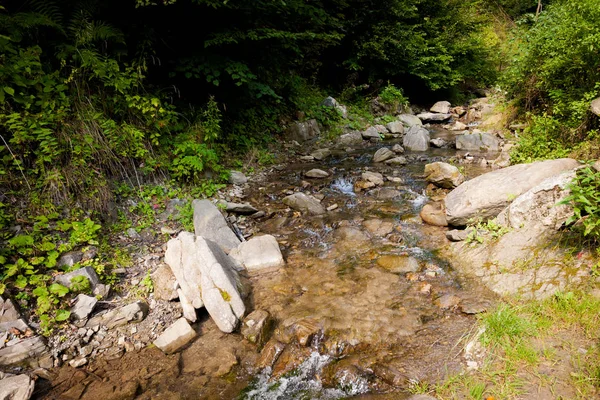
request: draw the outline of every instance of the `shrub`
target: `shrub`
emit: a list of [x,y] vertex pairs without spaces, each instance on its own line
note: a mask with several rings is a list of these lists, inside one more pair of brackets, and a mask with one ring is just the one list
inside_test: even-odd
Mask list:
[[560,204],[570,204],[573,208],[574,214],[567,220],[566,224],[577,230],[581,231],[582,235],[595,241],[600,240],[600,172],[589,166],[577,171],[576,177],[569,186],[571,193],[568,197],[563,200]]

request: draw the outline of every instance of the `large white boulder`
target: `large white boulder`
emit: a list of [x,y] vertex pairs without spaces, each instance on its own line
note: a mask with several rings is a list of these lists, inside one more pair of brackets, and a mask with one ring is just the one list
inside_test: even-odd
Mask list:
[[285,263],[277,240],[271,235],[264,235],[260,236],[256,236],[240,244],[237,249],[233,250],[230,254],[231,257],[245,267],[249,271],[253,271],[283,266]]
[[430,136],[429,131],[421,126],[415,125],[408,130],[403,138],[403,147],[408,150],[417,151],[425,151],[429,149]]
[[430,111],[436,113],[447,114],[450,112],[451,104],[450,102],[446,101],[438,101],[431,107]]
[[565,158],[545,161],[528,164],[521,164],[490,172],[465,182],[448,194],[445,200],[447,219],[449,224],[455,226],[462,226],[473,220],[495,217],[517,197],[539,184],[546,179],[566,171],[572,170],[580,165],[576,160]]
[[231,230],[222,214],[215,205],[208,200],[201,200],[195,199],[192,204],[193,208],[193,219],[195,234],[215,242],[227,253],[232,249],[238,246],[240,241],[233,231]]

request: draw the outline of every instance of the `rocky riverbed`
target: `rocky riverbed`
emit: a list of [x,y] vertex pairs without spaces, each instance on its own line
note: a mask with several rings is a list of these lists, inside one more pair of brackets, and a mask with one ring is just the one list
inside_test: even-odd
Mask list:
[[[374,126],[363,132],[348,132],[332,143],[318,142],[318,126],[309,122],[289,130],[288,162],[249,177],[234,173],[235,185],[221,193],[219,206],[208,200],[195,202],[194,234],[165,229],[170,241],[166,244],[155,237],[152,255],[145,259],[145,269],[152,272],[155,291],[148,303],[102,300],[100,311],[92,305],[69,337],[51,343],[46,364],[35,366],[37,398],[102,399],[259,399],[408,397],[410,388],[422,382],[437,382],[452,374],[478,367],[481,355],[465,344],[474,334],[476,315],[493,307],[500,295],[519,293],[525,286],[529,293],[543,295],[575,283],[588,271],[574,265],[566,272],[559,266],[560,253],[554,254],[552,268],[540,264],[541,273],[520,270],[505,274],[500,261],[530,227],[525,207],[541,207],[561,196],[533,196],[539,203],[525,202],[520,196],[560,173],[571,171],[579,165],[573,160],[540,167],[537,180],[523,179],[516,193],[517,173],[497,169],[508,166],[506,151],[510,145],[492,133],[475,130],[489,108],[486,98],[466,108],[437,104],[427,113],[398,115],[395,123]],[[478,247],[463,242],[472,231],[462,230],[470,217],[495,217],[499,212],[510,232],[495,253],[489,241]],[[491,195],[469,192],[469,183],[488,175],[476,188],[492,182],[500,199],[490,208]],[[537,228],[549,234],[560,226],[565,213],[550,214]],[[494,173],[506,171],[512,195],[501,192],[502,176],[493,182]],[[541,190],[561,194],[565,187],[547,184]],[[532,248],[522,248],[510,261],[512,266]],[[506,217],[511,202],[521,206]],[[533,274],[533,281],[521,282],[526,274]],[[471,204],[481,196],[480,205]]]

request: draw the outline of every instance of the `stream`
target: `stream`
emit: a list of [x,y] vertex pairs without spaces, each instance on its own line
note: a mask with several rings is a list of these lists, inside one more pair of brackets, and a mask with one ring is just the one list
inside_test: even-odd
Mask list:
[[[295,161],[267,173],[262,181],[252,183],[244,200],[274,216],[258,224],[259,232],[275,235],[287,260],[285,268],[248,276],[252,288],[247,310],[266,309],[277,323],[268,342],[260,349],[244,341],[240,334],[221,334],[205,312],[200,318],[198,339],[181,353],[167,356],[154,347],[126,354],[121,359],[98,361],[86,371],[62,368],[56,381],[70,389],[55,398],[76,398],[78,383],[88,380],[83,398],[115,398],[164,399],[278,399],[405,398],[415,386],[434,383],[465,370],[464,346],[474,333],[477,313],[489,307],[496,299],[487,289],[458,275],[443,257],[443,250],[448,244],[444,228],[425,225],[419,216],[420,209],[430,200],[423,174],[424,164],[457,156],[457,150],[432,148],[426,152],[406,152],[408,164],[401,166],[372,163],[371,158],[378,148],[401,143],[401,139],[392,139],[351,150],[332,150],[332,156],[323,161],[305,162]],[[321,216],[304,215],[286,208],[280,199],[298,190],[320,196],[325,207],[336,204],[337,208]],[[382,186],[355,193],[354,184],[366,170],[389,177]],[[331,172],[327,179],[307,179],[303,174],[314,167]],[[487,170],[470,163],[463,171],[469,179]],[[453,132],[433,128],[432,137],[453,137]]]

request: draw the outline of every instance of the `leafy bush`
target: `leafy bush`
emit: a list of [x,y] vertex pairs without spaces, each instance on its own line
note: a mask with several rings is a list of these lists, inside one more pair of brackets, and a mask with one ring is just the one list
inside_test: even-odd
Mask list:
[[569,196],[563,200],[560,204],[570,204],[573,208],[574,214],[567,220],[566,224],[571,226],[575,229],[582,231],[583,236],[596,241],[600,238],[600,172],[589,166],[577,171],[576,177],[569,186],[571,192]]
[[402,89],[398,88],[392,84],[387,83],[389,84],[380,92],[379,96],[383,102],[383,103],[391,106],[395,109],[400,105],[408,105],[408,98],[404,96]]

